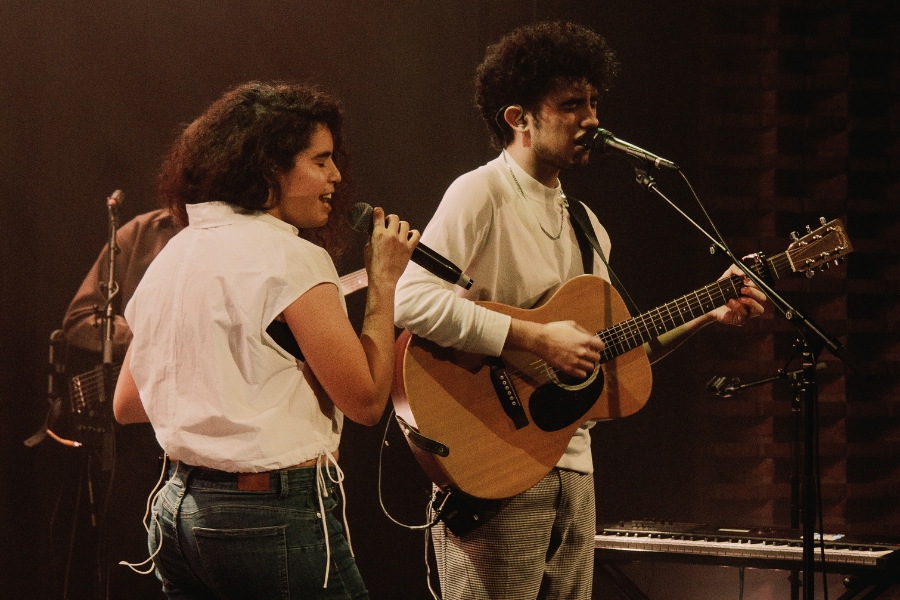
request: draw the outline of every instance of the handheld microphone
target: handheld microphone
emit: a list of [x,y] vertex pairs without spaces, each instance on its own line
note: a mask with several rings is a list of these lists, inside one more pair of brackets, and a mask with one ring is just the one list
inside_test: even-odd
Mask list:
[[604,153],[617,152],[640,159],[652,164],[654,167],[675,170],[681,170],[676,164],[629,143],[618,139],[608,130],[598,128],[587,131],[583,137],[576,141],[576,144],[599,150]]
[[[473,281],[466,275],[453,263],[420,242],[412,253],[411,260],[438,277],[444,280],[467,289],[471,288]],[[348,212],[348,220],[351,228],[358,232],[371,235],[373,228],[372,215],[373,207],[366,203],[360,202],[353,205]]]

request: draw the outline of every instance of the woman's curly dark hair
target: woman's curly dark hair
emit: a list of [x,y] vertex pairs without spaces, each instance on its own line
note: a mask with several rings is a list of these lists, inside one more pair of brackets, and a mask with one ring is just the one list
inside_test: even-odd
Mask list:
[[500,111],[511,105],[518,105],[535,113],[544,97],[557,81],[587,81],[601,93],[607,92],[619,67],[614,54],[604,38],[584,26],[568,22],[544,22],[520,27],[504,36],[498,43],[489,46],[484,60],[475,72],[476,104],[492,135],[494,145],[499,151],[513,140],[513,131],[503,119]]
[[[308,148],[313,134],[319,124],[327,126],[334,139],[334,160],[343,175],[348,160],[342,149],[343,111],[338,100],[312,87],[297,84],[249,82],[233,88],[216,101],[198,118],[186,127],[174,142],[163,162],[159,177],[159,188],[163,200],[176,220],[187,225],[186,205],[210,201],[223,201],[249,212],[260,212],[272,207],[268,202],[271,189],[276,205],[280,200],[280,188],[276,174],[290,170],[298,153]],[[339,256],[344,249],[347,227],[345,215],[350,202],[347,184],[341,184],[332,197],[332,214],[325,226],[300,232],[303,237],[324,247],[334,256]]]

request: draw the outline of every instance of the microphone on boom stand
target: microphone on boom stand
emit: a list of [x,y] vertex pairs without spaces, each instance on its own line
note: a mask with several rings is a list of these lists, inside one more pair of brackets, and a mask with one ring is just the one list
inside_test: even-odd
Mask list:
[[658,156],[639,147],[619,139],[606,129],[597,128],[589,130],[574,143],[606,153],[619,153],[645,161],[660,169],[680,170],[680,167],[671,161]]

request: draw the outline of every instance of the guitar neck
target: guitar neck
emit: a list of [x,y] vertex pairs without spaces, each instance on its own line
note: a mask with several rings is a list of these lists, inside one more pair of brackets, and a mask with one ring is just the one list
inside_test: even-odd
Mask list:
[[[739,276],[732,276],[720,280],[602,331],[596,334],[604,341],[605,349],[601,355],[601,362],[605,362],[648,342],[671,330],[739,297],[744,278]],[[764,270],[775,279],[794,271],[785,252],[774,257],[763,260],[765,268],[760,265],[752,267],[757,274]]]
[[339,278],[345,296],[368,286],[368,277],[367,272],[364,268],[342,276]]

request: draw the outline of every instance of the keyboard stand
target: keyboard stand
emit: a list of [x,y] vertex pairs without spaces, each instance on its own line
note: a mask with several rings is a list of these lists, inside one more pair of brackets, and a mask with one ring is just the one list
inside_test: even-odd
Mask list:
[[610,583],[624,600],[650,600],[630,578],[620,570],[616,564],[612,563],[597,563],[595,566],[595,574],[602,576]]
[[860,597],[860,600],[873,600],[897,583],[896,579],[884,576],[880,577],[876,575],[870,576],[861,576],[853,575],[844,578],[844,587],[848,590],[837,599],[840,600],[852,600],[871,586],[871,590],[864,596]]
[[[873,600],[898,583],[898,577],[885,574],[872,573],[867,575],[850,575],[844,578],[843,584],[846,590],[837,600]],[[620,570],[616,563],[597,561],[595,565],[595,576],[603,577],[608,583],[612,585],[623,600],[651,600],[628,576]],[[815,576],[820,576],[821,571],[817,571]],[[864,597],[859,595],[865,593]]]

